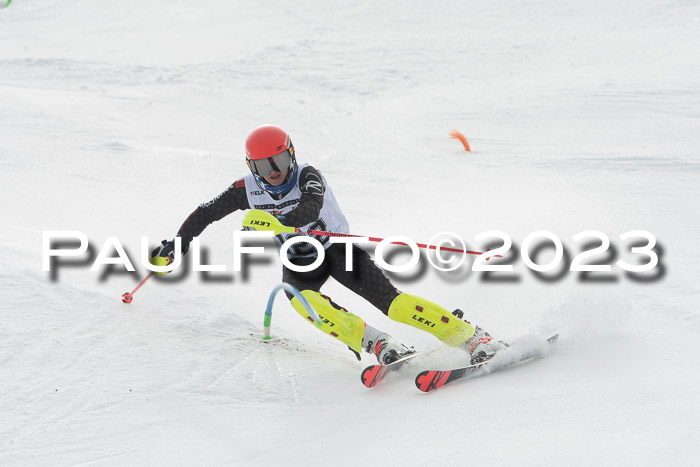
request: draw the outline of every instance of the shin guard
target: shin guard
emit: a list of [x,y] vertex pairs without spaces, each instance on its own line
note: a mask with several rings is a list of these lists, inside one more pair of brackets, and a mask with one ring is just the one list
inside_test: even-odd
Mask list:
[[[326,296],[318,292],[310,290],[305,290],[300,293],[305,297],[324,323],[319,328],[324,332],[336,338],[347,345],[353,350],[359,354],[362,350],[362,342],[365,326],[364,321],[333,302]],[[298,299],[295,296],[291,301],[292,305],[299,314],[313,323],[314,319],[309,314]]]
[[394,299],[389,308],[388,315],[393,320],[410,325],[434,335],[443,342],[451,346],[456,347],[468,340],[475,332],[474,326],[458,318],[442,307],[418,296],[402,293]]

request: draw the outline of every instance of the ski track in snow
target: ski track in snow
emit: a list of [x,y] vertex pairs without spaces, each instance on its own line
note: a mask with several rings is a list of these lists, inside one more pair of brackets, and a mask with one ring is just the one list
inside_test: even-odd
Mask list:
[[[699,43],[700,6],[685,1],[492,3],[355,3],[216,1],[196,6],[182,1],[95,3],[26,0],[0,10],[0,172],[4,207],[0,246],[0,465],[329,465],[513,464],[518,465],[694,465],[699,454],[700,410],[700,330],[697,239],[698,235],[700,62],[692,44]],[[205,283],[192,272],[151,280],[127,307],[118,298],[140,280],[140,235],[154,243],[173,235],[195,206],[212,198],[245,173],[243,141],[252,127],[274,122],[291,132],[299,158],[323,170],[355,233],[385,237],[400,233],[422,243],[444,229],[458,233],[475,249],[474,235],[495,228],[509,233],[518,249],[528,232],[544,229],[557,233],[572,256],[579,251],[571,236],[591,228],[608,234],[619,258],[632,259],[618,235],[639,228],[656,234],[661,260],[657,280],[635,280],[618,270],[590,281],[570,272],[559,279],[537,280],[515,255],[516,272],[505,281],[488,281],[465,267],[447,274],[431,270],[391,275],[399,288],[465,311],[466,317],[504,340],[561,333],[557,351],[547,358],[422,395],[412,379],[424,367],[463,365],[463,355],[412,328],[391,321],[331,280],[323,291],[367,321],[426,353],[373,391],[360,385],[360,372],[373,358],[357,362],[348,349],[305,324],[282,296],[277,298],[272,327],[277,342],[260,341],[266,294],[281,280],[280,265],[272,250],[248,270]],[[89,272],[90,260],[59,268],[56,279],[41,270],[41,231],[82,230],[96,253],[110,235],[121,239],[139,274]],[[240,228],[241,213],[235,213],[207,228],[201,238],[214,262],[232,267],[231,232]],[[452,128],[466,133],[474,152],[468,155],[447,135]]]

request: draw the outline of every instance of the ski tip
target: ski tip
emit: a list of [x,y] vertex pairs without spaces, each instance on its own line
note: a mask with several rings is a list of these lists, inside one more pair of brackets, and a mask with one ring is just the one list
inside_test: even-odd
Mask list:
[[430,377],[429,379],[428,373],[430,373],[430,371],[423,371],[418,374],[415,379],[415,384],[418,389],[424,392],[428,392],[428,384]]
[[371,388],[375,386],[383,380],[388,372],[392,372],[399,369],[408,361],[420,355],[420,352],[413,351],[402,358],[386,365],[376,364],[365,368],[361,374],[361,381],[366,387]]
[[551,344],[553,344],[557,342],[559,337],[559,334],[555,334],[547,339],[547,342]]
[[363,370],[361,374],[361,380],[364,386],[368,388],[372,388],[378,384],[383,378],[386,371],[386,367],[381,365],[371,365]]
[[446,384],[451,373],[451,370],[443,371],[427,370],[417,374],[415,381],[416,387],[423,392],[429,392],[439,388]]

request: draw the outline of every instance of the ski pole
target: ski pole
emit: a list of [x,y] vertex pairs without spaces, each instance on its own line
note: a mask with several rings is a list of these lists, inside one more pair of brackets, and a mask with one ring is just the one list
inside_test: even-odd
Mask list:
[[[245,216],[242,223],[244,228],[256,230],[262,229],[272,231],[276,235],[283,233],[297,233],[309,235],[313,235],[333,237],[363,237],[368,239],[373,242],[383,242],[385,239],[377,237],[371,237],[352,234],[334,232],[317,230],[311,230],[305,231],[298,228],[283,225],[278,219],[268,212],[260,210],[250,210]],[[418,243],[417,246],[424,249],[441,250],[465,254],[482,255],[482,252],[472,251],[433,245],[423,244]],[[391,242],[391,244],[409,246],[403,242]],[[499,254],[492,257],[501,257]]]
[[134,289],[131,293],[127,292],[122,295],[122,301],[125,303],[131,303],[133,299],[133,294],[147,281],[155,274],[152,270]]
[[[131,303],[133,299],[133,295],[153,276],[155,272],[151,271],[145,278],[140,281],[140,282],[134,289],[131,293],[127,292],[122,295],[122,301],[125,303]],[[166,263],[166,266],[170,264],[172,261],[169,257]]]
[[[349,234],[315,230],[304,231],[296,227],[295,233],[334,237],[363,237],[362,235]],[[440,246],[417,243],[416,245],[420,248],[437,250],[436,249],[453,252],[466,254],[481,255],[481,252],[465,250]],[[367,238],[373,242],[381,242],[385,239],[377,237],[364,237]],[[406,243],[400,242],[391,242],[391,244],[408,246]]]

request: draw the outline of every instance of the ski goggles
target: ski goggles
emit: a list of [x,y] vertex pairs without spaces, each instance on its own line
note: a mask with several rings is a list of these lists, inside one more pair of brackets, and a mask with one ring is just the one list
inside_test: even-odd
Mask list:
[[253,173],[261,177],[266,177],[273,171],[282,172],[287,169],[291,168],[293,156],[293,145],[288,150],[265,159],[257,159],[259,160],[248,159],[248,164]]

